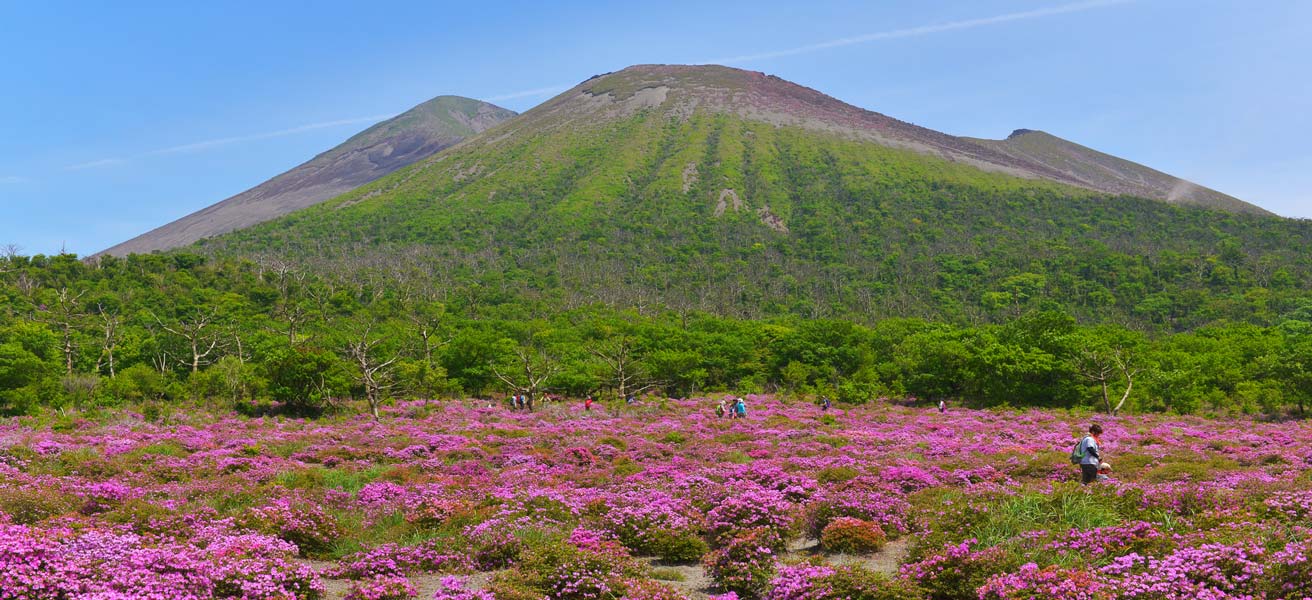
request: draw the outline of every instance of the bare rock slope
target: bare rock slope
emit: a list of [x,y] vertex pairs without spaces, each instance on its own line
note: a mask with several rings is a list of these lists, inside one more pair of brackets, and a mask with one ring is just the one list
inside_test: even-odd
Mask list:
[[1263,209],[1228,195],[1170,175],[1142,165],[1088,148],[1041,131],[1019,129],[1003,140],[966,139],[1017,159],[1045,166],[1075,181],[1077,185],[1101,191],[1157,199],[1173,203],[1195,205],[1237,212],[1270,214]]
[[456,96],[440,96],[417,106],[402,114],[373,126],[303,164],[249,190],[98,253],[120,256],[153,252],[184,246],[205,238],[261,223],[322,202],[425,158],[515,116],[514,112],[485,102]]

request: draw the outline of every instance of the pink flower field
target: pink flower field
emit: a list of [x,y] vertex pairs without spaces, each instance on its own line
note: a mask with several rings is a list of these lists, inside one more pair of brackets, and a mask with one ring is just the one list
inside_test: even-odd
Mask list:
[[1312,425],[1162,416],[1102,417],[1104,457],[1114,465],[1113,480],[1082,487],[1067,454],[1091,417],[1048,412],[936,411],[882,404],[824,412],[810,404],[749,395],[747,419],[716,418],[715,399],[651,401],[632,406],[553,405],[537,413],[517,412],[479,402],[405,403],[385,410],[380,423],[364,416],[301,420],[176,411],[152,422],[128,413],[109,418],[27,417],[0,422],[0,600],[432,598],[447,600],[758,598],[773,600],[1026,599],[1298,599],[1312,597]]

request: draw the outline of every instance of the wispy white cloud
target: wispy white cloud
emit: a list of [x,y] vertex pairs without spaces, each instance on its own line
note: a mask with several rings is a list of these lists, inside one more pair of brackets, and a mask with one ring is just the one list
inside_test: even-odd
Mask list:
[[394,115],[374,115],[368,116],[313,123],[285,129],[259,133],[198,141],[144,152],[132,156],[105,158],[67,166],[65,170],[81,170],[116,166],[128,163],[132,160],[147,157],[201,151],[233,144],[282,137],[322,129],[355,124],[376,122],[389,118]]
[[1106,8],[1131,3],[1137,0],[1090,0],[1079,2],[987,17],[891,30],[841,38],[797,47],[736,56],[726,57],[705,61],[706,64],[734,64],[804,54],[828,49],[861,44],[877,41],[912,37],[991,26],[1020,21]]
[[25,183],[31,181],[28,178],[16,176],[0,176],[0,184],[16,184]]
[[104,158],[71,165],[64,168],[67,170],[81,170],[108,167],[120,165],[129,162],[125,158]]
[[232,144],[288,136],[315,130],[355,124],[376,122],[390,118],[395,115],[375,115],[369,116],[314,123],[281,130],[246,135],[212,139],[144,152],[141,156],[148,156],[192,152]]
[[484,100],[492,102],[521,98],[543,96],[557,94],[571,88],[572,84],[560,84],[556,85],[508,93],[489,97]]

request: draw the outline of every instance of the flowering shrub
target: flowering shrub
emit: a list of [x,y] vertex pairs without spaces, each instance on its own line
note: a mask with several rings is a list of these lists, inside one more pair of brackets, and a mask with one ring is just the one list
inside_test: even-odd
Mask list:
[[[360,588],[424,574],[494,573],[485,591],[452,577],[442,592],[458,600],[535,600],[603,594],[609,600],[665,600],[696,595],[689,565],[650,567],[631,555],[703,565],[728,595],[786,600],[909,600],[919,598],[1128,598],[1191,600],[1311,598],[1312,463],[1306,457],[1312,424],[1154,415],[1104,419],[1106,451],[1119,468],[1115,484],[1080,486],[1065,456],[1077,425],[1067,413],[957,410],[926,415],[918,408],[874,403],[821,414],[809,405],[751,397],[752,419],[717,419],[696,400],[670,400],[630,414],[557,405],[530,414],[457,401],[427,408],[415,401],[385,407],[381,420],[335,415],[316,420],[209,415],[201,409],[174,412],[166,425],[120,414],[105,422],[79,418],[55,428],[42,416],[0,421],[0,599],[123,600],[127,598],[305,600],[322,596],[321,578],[336,579],[332,589]],[[870,561],[885,566],[905,556],[895,579],[852,566],[832,552],[870,548],[875,526],[898,543]],[[328,556],[346,545],[362,549],[316,571],[297,556]],[[784,541],[801,533],[817,539],[828,552],[789,551]]]
[[0,525],[0,599],[165,597],[172,598],[241,598],[253,600],[317,600],[324,590],[312,568],[294,562],[295,545],[261,535],[211,532],[204,548],[188,547],[135,535],[90,532],[80,534],[68,529],[33,530],[25,526]]
[[925,589],[930,600],[949,600],[975,597],[977,592],[992,576],[1008,572],[1016,565],[1003,549],[997,547],[979,548],[975,539],[969,539],[964,542],[946,547],[940,553],[932,555],[920,561],[903,565],[900,570],[902,576]]
[[823,530],[820,537],[821,546],[827,551],[834,552],[859,554],[876,552],[882,549],[887,540],[883,530],[874,522],[848,517],[838,517],[830,522]]
[[1090,572],[1066,570],[1055,567],[1039,568],[1035,563],[1027,563],[1014,572],[995,575],[989,578],[985,584],[978,589],[978,599],[983,600],[1110,600],[1112,596],[1108,585],[1101,582]]
[[771,549],[777,545],[777,538],[771,529],[758,528],[741,532],[718,549],[712,551],[703,558],[703,565],[709,577],[722,588],[735,593],[746,599],[759,598],[767,590],[775,569],[775,552]]
[[1174,542],[1154,525],[1143,521],[1134,521],[1114,526],[1080,530],[1071,530],[1065,537],[1046,545],[1045,549],[1054,551],[1061,555],[1074,554],[1086,560],[1101,561],[1108,558],[1129,554],[1154,555],[1169,550]]
[[670,494],[659,490],[629,491],[614,496],[604,503],[599,520],[604,528],[615,535],[626,547],[636,553],[654,555],[666,560],[675,561],[698,560],[707,548],[698,531],[701,525],[697,512],[688,501],[676,498]]
[[401,546],[390,543],[342,558],[338,566],[328,570],[327,574],[333,577],[355,579],[365,579],[373,577],[391,575],[399,576],[415,572],[436,573],[460,573],[474,571],[474,566],[467,556],[445,553],[433,543],[425,543],[413,546]]
[[409,600],[416,597],[416,591],[407,578],[393,575],[382,575],[354,584],[346,595],[345,600]]
[[1266,563],[1265,591],[1269,598],[1312,598],[1312,540],[1305,539],[1299,542],[1291,542],[1282,549],[1270,555]]
[[906,516],[912,509],[907,501],[893,492],[873,489],[858,481],[849,484],[830,488],[818,494],[805,506],[803,520],[804,531],[812,538],[819,538],[831,521],[840,517],[848,517],[877,523],[885,533],[895,537],[910,531]]
[[770,584],[770,589],[765,600],[920,600],[922,596],[921,590],[901,580],[893,580],[884,575],[854,566],[831,567],[824,565],[802,564],[791,566],[781,567],[776,577]]
[[722,546],[746,531],[761,529],[768,530],[769,536],[757,536],[768,540],[771,548],[781,548],[789,537],[794,522],[792,505],[782,492],[756,487],[751,487],[737,494],[729,496],[717,504],[708,514],[708,529],[716,544]]
[[432,600],[496,600],[490,592],[479,590],[472,590],[468,589],[466,581],[460,578],[448,576],[441,579]]
[[1312,516],[1312,494],[1307,491],[1293,492],[1285,491],[1276,493],[1264,500],[1263,504],[1272,512],[1294,521],[1304,521]]
[[517,562],[512,569],[496,576],[492,590],[497,598],[525,598],[546,596],[561,600],[588,600],[600,598],[619,598],[626,592],[630,581],[641,578],[644,570],[626,551],[622,546],[614,542],[600,541],[587,550],[567,544],[549,543],[534,547]]
[[341,537],[341,531],[335,518],[320,506],[301,500],[295,500],[288,498],[279,498],[262,507],[252,509],[247,518],[248,522],[256,528],[296,544],[303,555],[314,555],[324,553],[331,549],[334,542]]
[[1206,544],[1198,547],[1181,548],[1162,558],[1144,557],[1134,554],[1116,558],[1110,565],[1101,568],[1101,573],[1114,578],[1116,597],[1152,600],[1182,600],[1190,598],[1240,598],[1260,596],[1264,572],[1264,552],[1260,547],[1249,544],[1234,545]]

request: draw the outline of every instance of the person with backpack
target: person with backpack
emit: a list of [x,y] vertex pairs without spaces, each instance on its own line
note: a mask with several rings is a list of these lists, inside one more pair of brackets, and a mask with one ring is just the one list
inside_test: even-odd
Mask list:
[[1097,423],[1090,425],[1089,435],[1082,438],[1075,446],[1070,457],[1072,463],[1080,465],[1081,475],[1081,483],[1086,485],[1097,480],[1099,467],[1102,462],[1099,445],[1099,437],[1103,432],[1103,428]]
[[715,411],[717,418],[723,418],[726,413],[726,406],[725,399],[721,398],[715,409]]
[[746,418],[746,409],[745,400],[740,396],[735,403],[733,409],[736,418],[743,419],[741,418]]

